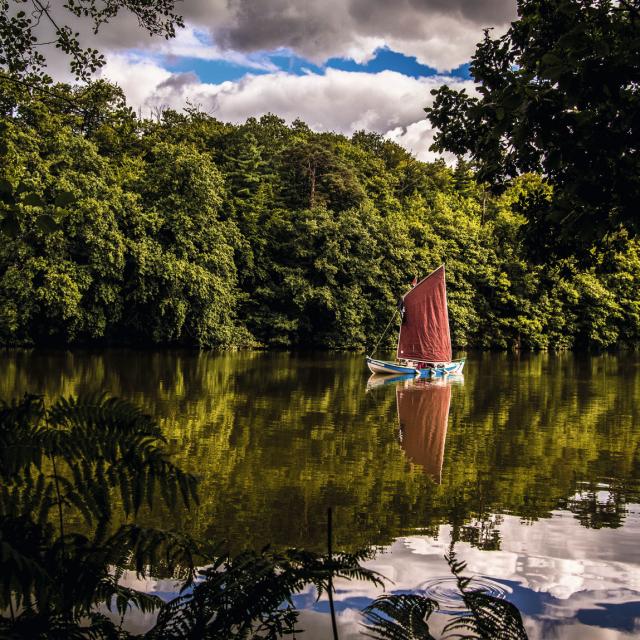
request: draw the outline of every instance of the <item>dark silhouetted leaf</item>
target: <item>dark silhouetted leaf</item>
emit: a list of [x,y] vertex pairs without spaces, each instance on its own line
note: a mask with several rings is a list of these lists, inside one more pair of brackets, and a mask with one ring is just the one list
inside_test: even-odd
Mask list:
[[66,191],[57,192],[54,203],[58,207],[65,207],[75,202],[76,198],[74,194],[70,192]]
[[39,216],[38,217],[36,223],[39,229],[40,229],[46,233],[52,233],[59,230],[60,226],[52,216],[48,214],[44,214]]
[[42,198],[42,197],[35,193],[31,192],[22,198],[22,203],[26,205],[37,207],[43,207],[47,205]]

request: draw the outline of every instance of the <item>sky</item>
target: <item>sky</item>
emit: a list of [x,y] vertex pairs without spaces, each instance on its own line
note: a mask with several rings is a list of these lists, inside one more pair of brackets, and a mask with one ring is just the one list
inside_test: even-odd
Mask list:
[[432,102],[430,90],[444,84],[473,91],[468,68],[476,44],[482,37],[484,28],[494,28],[493,34],[503,33],[516,15],[515,0],[185,0],[176,4],[186,23],[173,40],[151,38],[139,28],[134,18],[121,15],[90,41],[106,54],[107,64],[99,73],[123,87],[131,105],[147,116],[156,107],[182,108],[189,103],[221,120],[238,123],[271,111],[289,121],[301,118],[315,130],[340,132],[349,135],[360,128],[375,131],[402,145],[423,160],[436,157],[428,149],[434,135],[422,110]]

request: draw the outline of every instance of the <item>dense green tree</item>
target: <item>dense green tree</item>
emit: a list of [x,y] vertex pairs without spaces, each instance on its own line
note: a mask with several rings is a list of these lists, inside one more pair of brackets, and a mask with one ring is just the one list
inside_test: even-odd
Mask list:
[[298,141],[284,150],[280,160],[283,177],[282,185],[283,205],[293,209],[307,208],[312,209],[318,206],[326,206],[333,210],[340,211],[358,204],[364,198],[364,191],[354,172],[354,167],[343,159],[338,150],[328,141],[323,144],[322,138],[310,141],[310,132],[305,132],[305,139]]
[[[107,123],[100,125],[119,141],[104,154],[86,132],[75,131],[76,114],[55,115],[44,108],[32,126],[31,113],[40,103],[26,107],[26,117],[4,119],[3,182],[10,191],[28,191],[12,205],[5,204],[5,216],[16,218],[14,231],[1,248],[0,296],[3,301],[0,317],[0,334],[5,345],[54,340],[62,342],[128,336],[132,340],[163,342],[170,341],[204,345],[247,343],[246,331],[235,329],[236,278],[233,251],[239,235],[234,223],[220,220],[225,190],[223,177],[207,155],[187,146],[152,142],[148,150],[141,144],[135,155],[124,155],[119,140],[129,137],[129,129]],[[61,192],[74,196],[65,209],[54,205]],[[103,135],[101,145],[113,138]]]
[[[452,170],[442,162],[422,163],[394,143],[363,131],[348,139],[337,134],[315,133],[299,121],[290,126],[271,114],[241,125],[225,124],[193,108],[182,114],[167,110],[159,121],[140,120],[130,111],[119,89],[101,81],[79,89],[58,85],[55,95],[34,95],[7,82],[0,124],[0,234],[0,343],[5,344],[101,342],[146,344],[308,346],[347,349],[371,348],[391,319],[397,298],[415,275],[423,275],[444,262],[447,267],[452,334],[456,347],[555,349],[585,346],[637,345],[640,334],[638,242],[622,230],[581,260],[556,258],[541,266],[530,261],[525,201],[552,202],[554,190],[539,174],[522,174],[500,196],[492,195],[464,161]],[[392,323],[385,344],[393,347],[396,327]]]
[[636,207],[640,196],[640,167],[638,156],[640,97],[640,5],[637,0],[618,2],[610,0],[518,0],[519,17],[504,35],[494,39],[487,30],[484,40],[478,44],[470,69],[477,84],[478,97],[443,86],[435,92],[435,101],[426,113],[437,131],[433,149],[469,155],[478,168],[480,181],[487,180],[499,188],[521,173],[542,171],[555,190],[551,200],[532,192],[522,203],[529,221],[528,236],[534,249],[562,253],[584,250],[625,228],[634,235],[640,230]]
[[154,342],[182,340],[202,345],[235,343],[239,336],[233,335],[236,272],[233,257],[233,246],[237,232],[234,223],[220,221],[219,213],[223,202],[223,177],[207,156],[188,146],[161,143],[149,149],[147,161],[129,186],[133,192],[140,195],[141,204],[147,216],[131,216],[132,233],[126,284],[127,300],[130,304],[126,321],[140,336],[150,331]]

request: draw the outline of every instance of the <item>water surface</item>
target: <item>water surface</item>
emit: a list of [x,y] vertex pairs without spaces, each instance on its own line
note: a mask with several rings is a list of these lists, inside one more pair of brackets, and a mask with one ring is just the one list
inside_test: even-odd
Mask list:
[[[447,596],[449,586],[444,554],[453,548],[475,574],[519,606],[532,638],[626,638],[640,630],[640,447],[640,358],[633,354],[593,356],[471,354],[462,379],[440,384],[405,382],[372,386],[361,356],[349,354],[226,353],[115,350],[97,352],[4,351],[0,357],[0,398],[11,398],[30,392],[53,397],[101,390],[134,400],[159,419],[179,464],[200,476],[201,505],[188,513],[146,515],[147,520],[166,526],[168,518],[197,537],[226,538],[234,549],[271,544],[323,549],[326,507],[334,507],[336,546],[348,549],[374,544],[386,548],[371,564],[394,581],[389,590],[415,590]],[[344,638],[359,634],[357,611],[379,593],[368,585],[342,584],[337,598]],[[326,637],[326,603],[313,604],[313,594],[302,595],[299,603],[309,607],[305,620],[310,637]],[[171,587],[159,580],[147,586],[162,593]]]

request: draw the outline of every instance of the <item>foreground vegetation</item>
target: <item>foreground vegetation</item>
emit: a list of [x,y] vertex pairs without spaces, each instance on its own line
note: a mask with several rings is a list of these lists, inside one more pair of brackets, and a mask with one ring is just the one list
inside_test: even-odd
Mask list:
[[500,196],[491,196],[462,161],[454,170],[441,163],[421,163],[397,145],[361,131],[349,139],[333,133],[315,133],[299,120],[290,126],[271,114],[238,126],[223,123],[194,109],[187,113],[164,112],[157,121],[139,119],[129,110],[119,89],[99,81],[82,89],[62,86],[29,93],[24,87],[1,80],[0,211],[0,345],[97,343],[176,344],[199,346],[297,346],[348,349],[370,348],[390,319],[397,297],[415,275],[423,275],[443,262],[447,267],[453,340],[458,347],[556,349],[587,346],[600,348],[637,345],[640,333],[640,255],[637,242],[619,231],[579,261],[574,257],[555,258],[538,265],[527,254],[527,219],[519,213],[520,203],[531,195],[551,197],[550,189],[534,173],[521,176]]
[[[319,594],[331,587],[331,576],[358,577],[381,583],[378,577],[358,564],[367,554],[338,554],[325,556],[291,549],[284,553],[246,551],[230,558],[219,545],[199,543],[181,532],[137,525],[136,518],[143,505],[153,510],[155,501],[173,510],[181,503],[188,508],[197,500],[196,479],[172,463],[166,453],[159,425],[130,403],[98,396],[79,399],[61,399],[47,408],[41,398],[26,396],[23,401],[0,405],[0,568],[0,636],[14,638],[130,638],[122,623],[132,606],[143,612],[159,611],[157,622],[145,638],[219,638],[278,637],[296,627],[297,614],[290,597],[307,584],[314,584]],[[122,577],[128,568],[139,576],[172,576],[180,587],[180,595],[166,604],[157,596],[128,587]]]

